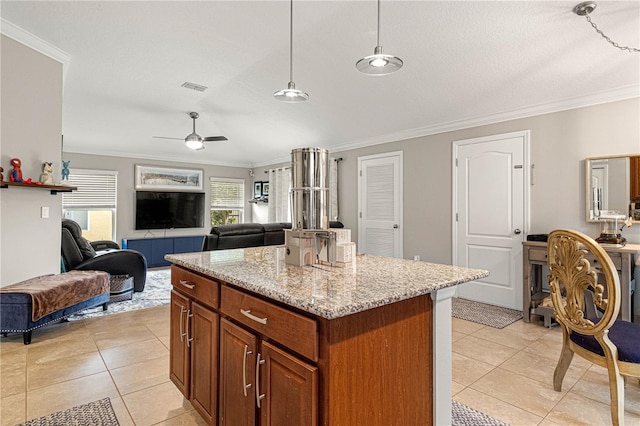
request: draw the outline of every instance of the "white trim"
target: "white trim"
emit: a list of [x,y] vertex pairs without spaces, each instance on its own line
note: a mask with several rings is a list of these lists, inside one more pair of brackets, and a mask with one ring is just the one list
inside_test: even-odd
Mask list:
[[[332,153],[405,140],[487,125],[568,110],[586,107],[640,97],[640,85],[631,85],[620,88],[574,98],[520,108],[500,113],[474,117],[412,129],[397,132],[340,144],[329,146],[326,148]],[[288,157],[251,164],[254,168],[289,161]]]
[[457,292],[457,286],[438,289],[430,294],[432,301],[432,316],[433,346],[432,357],[433,373],[432,377],[433,395],[432,399],[433,411],[433,417],[432,424],[437,425],[451,425],[452,385],[452,321],[451,317],[452,299]]
[[61,63],[63,67],[63,90],[65,84],[67,73],[71,59],[71,55],[59,48],[42,39],[14,24],[4,18],[0,18],[0,33],[44,55]]
[[110,170],[88,169],[84,169],[70,168],[70,173],[78,175],[81,174],[98,174],[111,175],[115,175],[117,176],[119,172],[118,171]]

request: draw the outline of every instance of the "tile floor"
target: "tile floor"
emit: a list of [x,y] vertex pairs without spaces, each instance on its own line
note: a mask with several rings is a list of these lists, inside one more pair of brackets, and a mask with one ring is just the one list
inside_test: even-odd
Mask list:
[[[11,425],[60,410],[109,396],[121,425],[203,425],[203,421],[168,379],[169,305],[87,320],[52,325],[36,331],[31,345],[23,346],[21,334],[13,334],[0,340],[0,425]],[[538,323],[526,324],[520,321],[500,330],[453,318],[453,392],[456,400],[512,425],[569,425],[582,424],[601,425],[610,424],[607,379],[605,370],[576,357],[565,379],[563,393],[553,391],[551,380],[561,342],[561,334],[557,328],[547,329]],[[626,388],[626,425],[640,425],[640,386],[631,379]]]

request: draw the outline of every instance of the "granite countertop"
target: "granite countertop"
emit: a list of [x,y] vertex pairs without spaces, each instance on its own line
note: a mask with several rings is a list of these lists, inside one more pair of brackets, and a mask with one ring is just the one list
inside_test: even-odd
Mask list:
[[165,259],[175,264],[232,284],[255,293],[327,319],[332,319],[433,292],[439,289],[486,277],[490,274],[485,270],[370,255],[357,255],[355,261],[343,268],[318,265],[299,267],[285,263],[285,246],[268,246],[264,247],[166,255]]

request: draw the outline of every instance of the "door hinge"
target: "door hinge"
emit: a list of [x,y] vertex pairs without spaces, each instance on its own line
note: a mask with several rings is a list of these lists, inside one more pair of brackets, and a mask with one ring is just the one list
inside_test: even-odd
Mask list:
[[455,166],[458,167],[458,158],[456,158],[455,161]]
[[359,218],[362,218],[362,212],[359,212]]
[[359,170],[359,175],[361,178],[362,174],[362,170]]
[[523,167],[523,165],[514,165],[514,169],[522,169]]
[[458,214],[457,212],[455,218],[456,222],[458,222]]

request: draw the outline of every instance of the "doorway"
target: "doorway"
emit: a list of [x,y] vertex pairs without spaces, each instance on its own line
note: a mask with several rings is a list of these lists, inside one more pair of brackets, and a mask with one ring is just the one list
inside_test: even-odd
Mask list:
[[529,226],[529,146],[530,130],[458,141],[453,143],[453,242],[453,261],[455,265],[490,270],[489,277],[467,283],[458,287],[458,297],[518,310],[522,310],[522,243]]
[[403,258],[402,217],[403,189],[402,176],[402,151],[359,157],[358,158],[358,252],[361,253],[400,258]]

